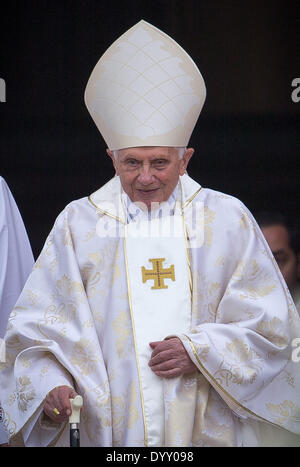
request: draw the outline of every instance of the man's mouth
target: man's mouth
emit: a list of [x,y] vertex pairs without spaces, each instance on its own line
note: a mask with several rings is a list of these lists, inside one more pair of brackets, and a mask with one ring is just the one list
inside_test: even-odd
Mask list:
[[140,189],[136,190],[139,191],[141,193],[145,194],[149,194],[153,193],[159,189],[157,188],[153,188],[155,189]]

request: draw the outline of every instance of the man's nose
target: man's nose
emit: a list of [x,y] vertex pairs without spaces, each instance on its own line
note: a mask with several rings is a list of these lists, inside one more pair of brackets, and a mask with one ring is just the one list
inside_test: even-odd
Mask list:
[[138,175],[138,180],[141,184],[146,185],[150,184],[154,181],[154,177],[152,173],[151,167],[148,165],[143,165],[140,170],[139,177]]

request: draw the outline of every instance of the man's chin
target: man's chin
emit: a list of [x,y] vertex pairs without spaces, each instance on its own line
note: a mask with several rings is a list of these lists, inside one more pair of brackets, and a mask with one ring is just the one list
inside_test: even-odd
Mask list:
[[145,191],[139,190],[136,194],[134,202],[139,205],[140,205],[141,209],[149,210],[150,209],[154,209],[158,207],[163,201],[159,195],[158,197],[159,189],[155,189],[157,190],[153,190]]
[[158,209],[162,201],[152,200],[142,200],[140,199],[133,202],[142,210],[145,211],[149,210],[153,210]]

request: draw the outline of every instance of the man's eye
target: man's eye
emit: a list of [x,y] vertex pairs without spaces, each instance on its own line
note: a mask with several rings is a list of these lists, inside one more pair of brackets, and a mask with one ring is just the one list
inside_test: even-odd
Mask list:
[[134,160],[135,159],[131,159],[127,161],[126,160],[126,164],[131,167],[134,167],[138,165],[138,161]]
[[166,165],[166,161],[164,160],[158,160],[154,162],[154,166],[158,168],[163,167]]

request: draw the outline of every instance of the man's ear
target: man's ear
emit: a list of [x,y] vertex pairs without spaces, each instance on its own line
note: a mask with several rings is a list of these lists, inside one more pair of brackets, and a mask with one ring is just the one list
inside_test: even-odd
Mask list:
[[180,175],[184,175],[184,172],[185,174],[189,162],[194,153],[194,149],[193,148],[189,148],[185,150],[183,157],[181,160],[180,171]]
[[118,174],[118,170],[117,166],[113,152],[108,149],[106,149],[106,151],[107,155],[111,158],[116,174],[117,176]]

